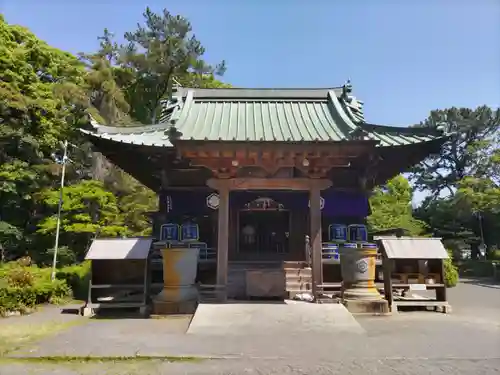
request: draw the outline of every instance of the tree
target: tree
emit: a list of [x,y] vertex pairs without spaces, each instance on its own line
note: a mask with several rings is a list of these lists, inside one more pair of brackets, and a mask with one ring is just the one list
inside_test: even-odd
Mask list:
[[462,206],[458,206],[454,196],[449,198],[434,199],[430,198],[414,211],[414,217],[426,223],[428,228],[428,233],[434,237],[442,238],[447,248],[457,250],[465,245],[469,245],[479,241],[479,229],[477,226],[477,221],[467,208]]
[[40,189],[57,183],[51,171],[53,164],[50,160],[50,156],[61,140],[73,137],[85,101],[83,91],[79,88],[83,81],[84,67],[76,58],[65,52],[52,48],[23,27],[10,25],[0,16],[0,220],[4,221],[0,228],[0,238],[8,238],[8,251],[12,253],[20,252],[30,244],[31,236],[35,229],[33,221],[37,208],[32,196]]
[[[151,123],[151,115],[159,109],[159,101],[169,95],[173,80],[182,86],[195,87],[231,87],[215,79],[215,74],[222,74],[224,70],[224,63],[214,68],[201,60],[204,50],[200,43],[192,34],[190,23],[182,17],[171,15],[166,9],[160,16],[147,9],[145,13],[145,26],[138,26],[137,30],[125,34],[125,39],[130,43],[126,46],[120,46],[113,39],[113,35],[107,28],[99,38],[100,48],[95,54],[80,54],[81,58],[85,61],[90,72],[86,79],[91,100],[91,113],[95,116],[99,116],[104,123],[110,125],[133,125],[139,122]],[[157,199],[155,194],[125,173],[106,161],[102,155],[95,153],[93,157],[93,178],[103,181],[107,189],[114,192],[119,201],[119,205],[125,216],[125,223],[133,234],[141,235],[150,233],[151,229],[148,213],[157,210]]]
[[428,119],[418,125],[432,128],[445,127],[450,135],[439,154],[431,156],[415,167],[410,178],[418,190],[425,191],[431,194],[415,212],[416,217],[426,222],[430,229],[430,233],[443,238],[448,246],[456,250],[465,245],[470,245],[475,253],[483,233],[487,244],[494,245],[500,243],[500,235],[494,235],[499,229],[497,224],[499,217],[492,209],[495,205],[495,189],[500,185],[500,141],[500,110],[494,110],[484,105],[473,110],[465,108],[454,108],[432,111]]
[[213,66],[206,63],[202,58],[206,50],[192,32],[191,23],[184,17],[172,14],[165,8],[161,14],[154,13],[149,7],[143,14],[144,20],[144,25],[138,25],[135,31],[125,33],[126,45],[118,46],[111,38],[111,34],[106,29],[102,39],[100,55],[105,55],[110,63],[120,67],[117,71],[117,80],[119,84],[126,92],[127,100],[131,107],[130,116],[143,123],[150,123],[155,121],[161,100],[169,96],[174,79],[182,80],[188,75],[193,81],[197,78],[203,82],[205,76],[222,75],[225,70],[225,62]]
[[453,197],[460,181],[468,176],[481,177],[488,176],[491,170],[492,155],[498,152],[498,134],[500,130],[500,109],[493,110],[485,105],[474,110],[463,108],[454,108],[432,111],[428,119],[417,126],[435,128],[444,127],[450,134],[449,140],[443,145],[440,154],[431,156],[415,167],[411,176],[411,180],[414,184],[417,190],[428,191],[433,199],[438,198],[443,191]]
[[[63,242],[78,252],[78,255],[82,256],[87,245],[91,238],[97,234],[106,237],[113,237],[125,235],[129,232],[122,219],[115,195],[111,192],[107,191],[102,183],[97,181],[87,180],[64,188],[62,198],[63,203],[61,213],[61,235]],[[49,208],[44,213],[43,218],[38,225],[38,233],[54,235],[56,229],[57,221],[57,210],[60,192],[56,189],[42,191],[38,196],[39,201]]]
[[224,71],[224,63],[214,68],[203,61],[204,48],[192,33],[191,25],[184,17],[171,15],[167,10],[158,15],[147,9],[144,15],[146,24],[125,35],[127,45],[118,45],[107,29],[99,39],[99,51],[89,54],[81,54],[79,59],[72,55],[49,46],[23,27],[8,24],[0,16],[0,246],[3,256],[21,256],[27,251],[35,258],[53,246],[61,167],[54,162],[53,154],[61,154],[61,141],[69,141],[71,162],[67,164],[62,217],[63,222],[60,247],[69,246],[81,257],[89,239],[98,231],[102,235],[142,235],[150,232],[149,212],[157,209],[157,199],[154,193],[92,151],[91,146],[76,129],[88,121],[88,114],[107,125],[133,125],[139,123],[150,123],[159,106],[160,100],[169,96],[174,78],[181,84],[203,87],[227,87],[214,76]]
[[413,218],[411,202],[412,200],[412,189],[407,179],[402,176],[398,176],[388,181],[386,185],[375,189],[371,198],[370,202],[372,213],[368,218],[368,223],[371,231],[378,231],[388,229],[401,228],[406,230],[412,235],[419,235],[424,232],[425,226],[423,222]]

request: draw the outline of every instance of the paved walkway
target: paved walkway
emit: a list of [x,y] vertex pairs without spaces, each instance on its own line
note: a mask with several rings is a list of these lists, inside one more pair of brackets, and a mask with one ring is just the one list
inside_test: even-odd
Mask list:
[[[77,370],[66,366],[50,369],[46,365],[40,366],[23,363],[5,364],[0,370],[1,374],[27,373],[21,369],[39,370],[44,368],[50,373],[70,374],[75,373],[109,373],[113,369],[120,373],[229,374],[367,374],[374,373],[393,374],[500,374],[500,287],[483,282],[468,281],[449,291],[450,301],[454,309],[453,314],[447,315],[431,312],[401,313],[391,317],[357,317],[357,322],[364,329],[363,333],[347,330],[334,334],[330,331],[295,334],[277,334],[264,329],[248,332],[245,336],[196,333],[184,335],[188,320],[160,319],[156,320],[124,319],[108,320],[90,319],[87,324],[75,326],[55,336],[47,338],[36,344],[13,353],[18,356],[174,356],[223,357],[227,359],[196,363],[167,363],[155,360],[137,363],[98,364],[94,363],[79,365]],[[97,368],[105,368],[106,372],[98,371]]]
[[363,333],[364,331],[359,324],[343,305],[337,304],[313,304],[305,302],[291,301],[286,301],[282,303],[241,303],[219,304],[203,304],[199,306],[188,330],[188,334],[224,336],[235,335],[253,335],[257,332],[263,332],[267,335],[274,335],[317,334],[325,334],[338,335],[344,333]]

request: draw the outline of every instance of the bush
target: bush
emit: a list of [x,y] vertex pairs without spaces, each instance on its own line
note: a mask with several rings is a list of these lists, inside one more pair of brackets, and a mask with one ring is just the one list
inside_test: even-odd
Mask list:
[[458,268],[453,264],[451,251],[448,251],[449,257],[449,258],[444,260],[444,282],[446,287],[453,287],[457,285],[459,280],[459,275]]
[[79,265],[68,266],[57,270],[56,276],[56,280],[51,281],[51,268],[39,268],[36,266],[27,266],[28,263],[10,262],[0,266],[0,316],[9,311],[19,311],[23,313],[39,304],[48,303],[56,303],[74,296],[81,299],[87,297],[88,283],[90,275],[90,262],[85,262]]
[[494,249],[490,251],[488,255],[488,258],[494,261],[500,261],[500,249]]
[[494,271],[493,264],[500,262],[488,260],[480,260],[470,259],[460,263],[460,275],[468,277],[492,277]]
[[55,280],[52,282],[50,277],[51,273],[51,268],[38,268],[35,266],[27,267],[15,262],[12,262],[5,265],[0,268],[0,315],[4,315],[6,312],[13,311],[25,312],[38,304],[54,302],[71,297],[72,293],[65,280]]
[[87,297],[90,274],[90,262],[85,262],[78,265],[69,266],[59,269],[56,275],[57,279],[65,281],[67,285],[71,288],[74,297],[78,299],[84,299]]
[[[58,248],[57,257],[57,263],[59,267],[64,267],[75,264],[77,261],[77,256],[73,250],[66,246],[61,246]],[[52,261],[54,253],[54,248],[49,248],[45,253],[45,254],[51,262]]]
[[14,268],[8,271],[6,275],[6,280],[8,285],[15,287],[20,287],[20,288],[33,286],[35,278],[34,277],[27,267],[20,267],[18,268]]

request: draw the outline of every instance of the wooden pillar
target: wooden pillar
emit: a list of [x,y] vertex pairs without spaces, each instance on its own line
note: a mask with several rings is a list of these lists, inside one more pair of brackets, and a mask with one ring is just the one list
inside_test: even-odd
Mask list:
[[312,270],[312,287],[313,295],[316,299],[318,296],[318,285],[323,284],[322,275],[322,241],[321,218],[320,195],[320,187],[312,185],[310,191],[310,232],[311,236],[310,240],[312,264],[311,266]]
[[223,185],[219,187],[219,200],[220,198],[218,213],[218,235],[217,258],[217,269],[216,273],[217,283],[218,287],[224,288],[224,298],[226,293],[228,273],[228,261],[229,227],[229,189],[227,185]]

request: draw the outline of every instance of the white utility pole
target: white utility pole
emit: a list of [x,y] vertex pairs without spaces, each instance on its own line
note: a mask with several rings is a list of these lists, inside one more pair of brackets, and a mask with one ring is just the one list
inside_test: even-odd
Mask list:
[[60,183],[59,198],[56,229],[54,251],[52,269],[51,280],[54,281],[56,277],[56,273],[57,257],[59,242],[60,227],[62,206],[63,202],[63,193],[65,178],[65,174],[66,164],[68,160],[67,151],[68,153],[68,143],[66,140],[63,145],[63,155],[62,159],[58,162],[62,164],[61,178]]

